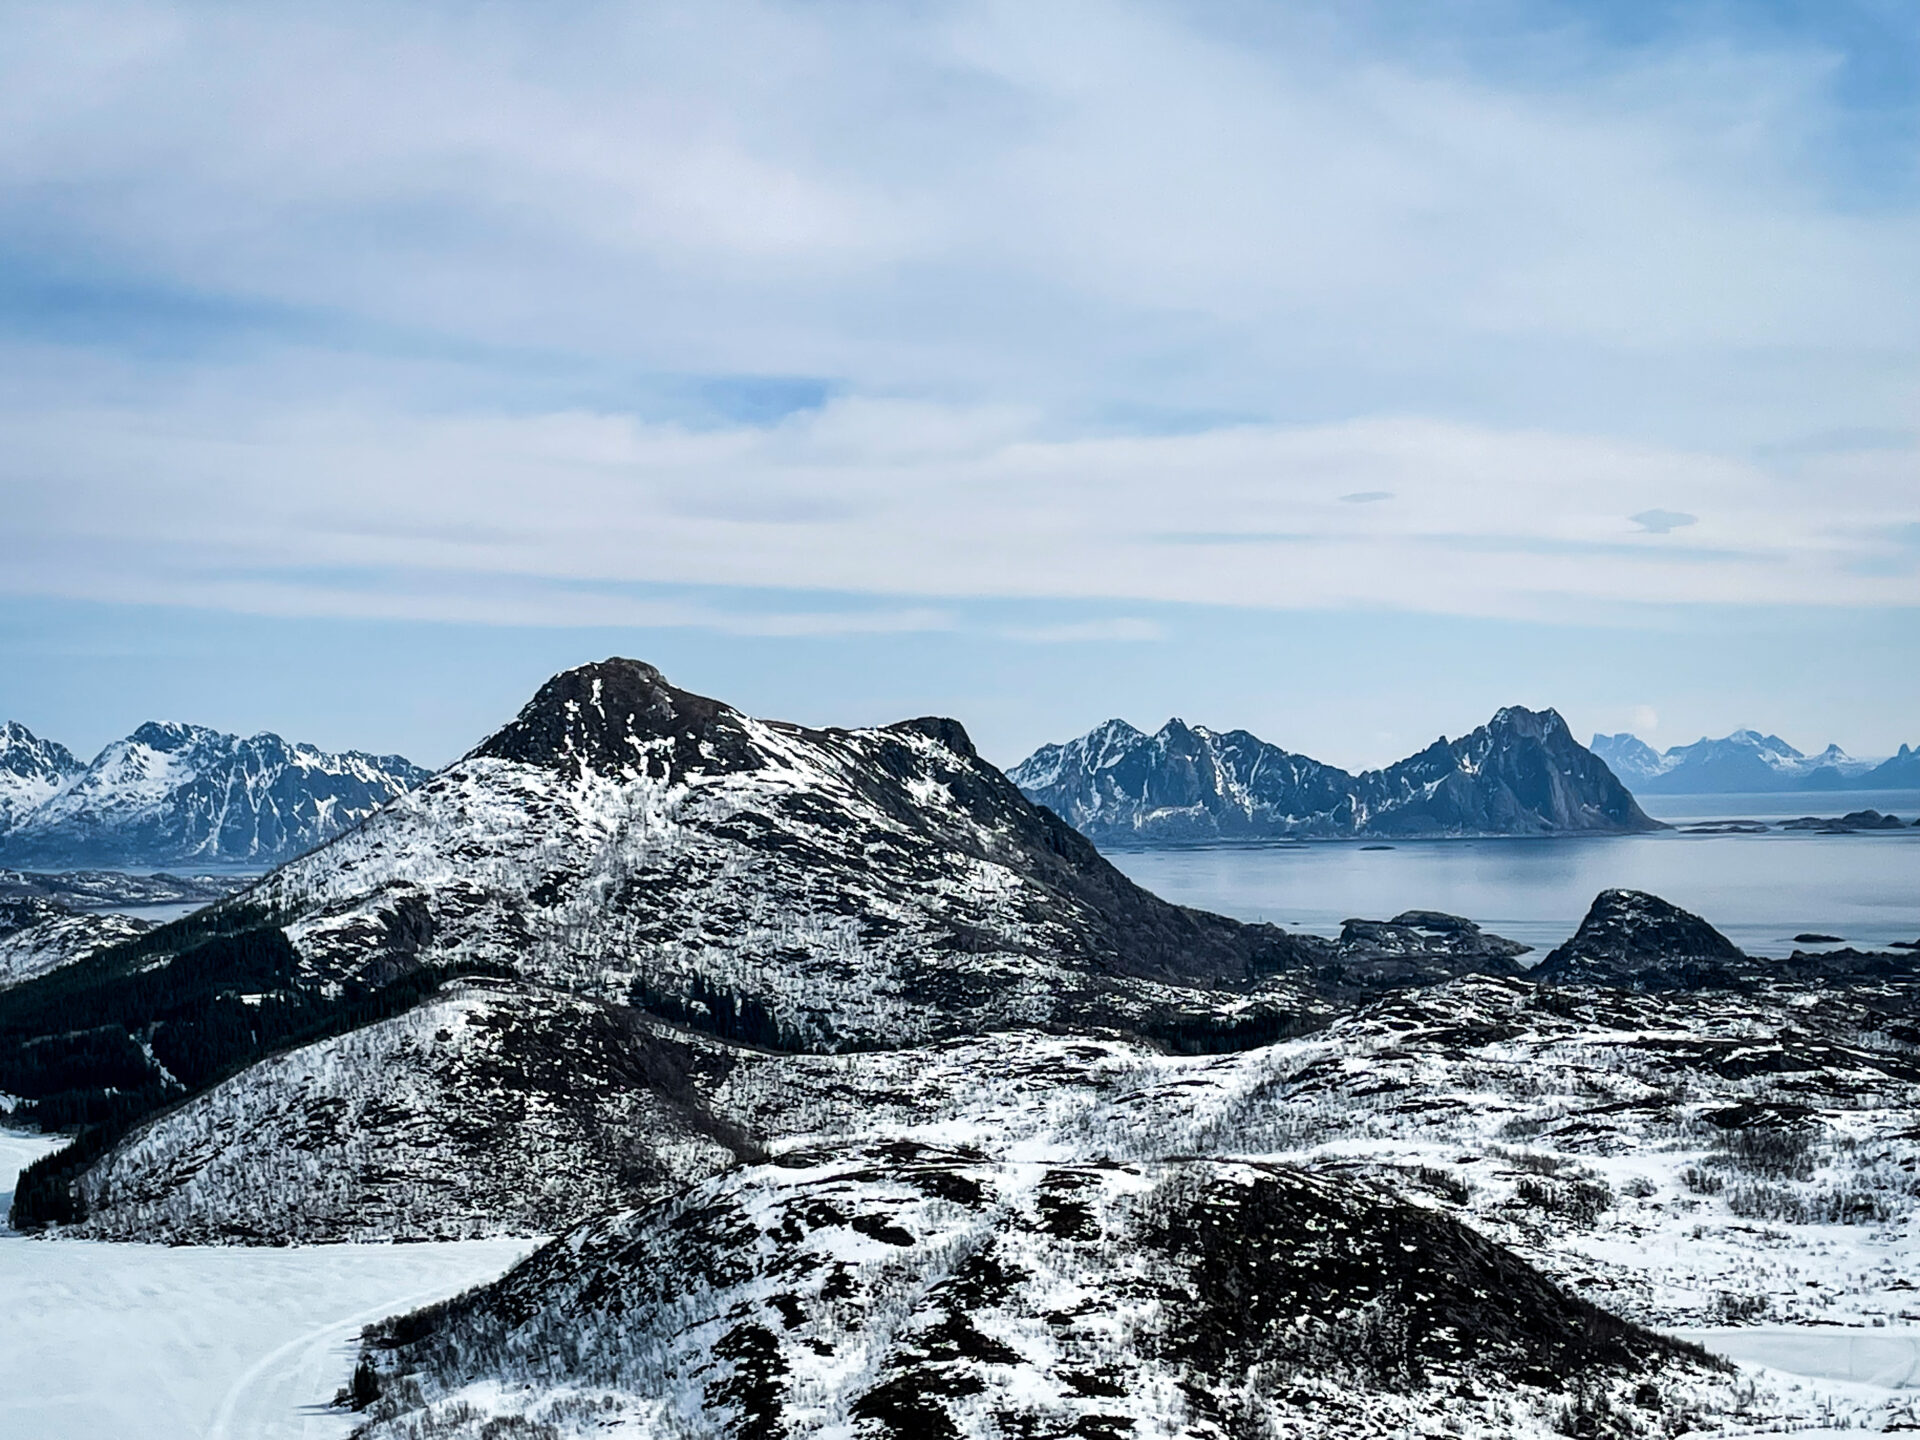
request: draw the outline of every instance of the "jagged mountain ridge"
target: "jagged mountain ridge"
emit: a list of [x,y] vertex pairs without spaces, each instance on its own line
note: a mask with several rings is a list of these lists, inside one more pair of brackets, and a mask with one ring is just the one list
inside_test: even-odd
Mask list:
[[16,822],[55,795],[62,787],[83,773],[86,767],[59,743],[41,739],[19,722],[8,721],[0,725],[0,835],[11,829]]
[[24,727],[10,723],[0,735],[0,862],[16,866],[67,867],[128,865],[229,864],[266,867],[303,852],[353,826],[396,795],[419,784],[429,773],[401,757],[327,752],[265,733],[245,738],[194,725],[151,722],[106,747],[84,767],[59,745],[38,740]]
[[1632,733],[1595,734],[1590,746],[1633,791],[1646,794],[1719,794],[1897,788],[1920,785],[1920,766],[1902,767],[1899,755],[1883,762],[1856,759],[1832,743],[1817,754],[1807,755],[1777,736],[1743,728],[1719,739],[1708,738],[1659,752]]
[[1393,766],[1356,775],[1273,746],[1244,731],[1217,732],[1172,719],[1151,737],[1116,719],[1066,744],[1044,746],[1008,773],[1030,798],[1051,808],[1100,843],[1167,843],[1288,838],[1389,837],[1645,830],[1658,828],[1601,760],[1574,740],[1557,712],[1508,707],[1466,737],[1436,743]]

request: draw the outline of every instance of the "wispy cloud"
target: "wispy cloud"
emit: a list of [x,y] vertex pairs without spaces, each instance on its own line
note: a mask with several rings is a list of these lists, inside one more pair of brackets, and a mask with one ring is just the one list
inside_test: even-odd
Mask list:
[[[1655,44],[1620,38],[1575,6],[1516,7],[1501,38],[1475,10],[1099,4],[717,4],[683,7],[20,5],[0,11],[0,537],[10,592],[571,623],[603,606],[640,624],[749,622],[581,587],[730,585],[868,594],[872,615],[753,620],[795,626],[943,624],[945,597],[1019,596],[1530,613],[1596,600],[1888,606],[1920,601],[1883,537],[1915,521],[1912,397],[1920,380],[1920,186],[1841,184],[1862,156],[1898,157],[1918,102],[1897,90],[1861,97],[1838,31],[1679,22]],[[1885,54],[1917,28],[1888,12]]]

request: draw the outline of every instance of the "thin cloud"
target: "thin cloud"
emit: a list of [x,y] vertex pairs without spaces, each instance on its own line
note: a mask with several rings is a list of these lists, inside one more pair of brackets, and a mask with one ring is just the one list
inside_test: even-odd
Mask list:
[[1629,517],[1643,532],[1665,535],[1676,529],[1692,526],[1697,523],[1697,517],[1689,513],[1656,508],[1643,511]]

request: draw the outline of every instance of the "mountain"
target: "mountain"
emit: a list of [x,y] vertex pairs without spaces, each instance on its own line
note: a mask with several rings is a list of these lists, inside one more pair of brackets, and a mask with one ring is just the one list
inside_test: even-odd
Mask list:
[[[146,1145],[206,1157],[208,1134],[250,1134],[268,1155],[270,1134],[355,1137],[339,1114],[416,1115],[404,1133],[420,1165],[355,1167],[368,1213],[408,1209],[426,1174],[499,1146],[530,1168],[502,1171],[502,1184],[549,1188],[583,1213],[609,1193],[640,1199],[686,1179],[686,1148],[664,1130],[629,1139],[635,1083],[679,1104],[683,1087],[626,1049],[560,1092],[599,1167],[592,1185],[547,1168],[560,1158],[504,1142],[520,1121],[486,1122],[493,1091],[518,1096],[545,1056],[587,1053],[579,1036],[658,1034],[658,1026],[766,1050],[827,1052],[918,1044],[1019,1026],[1123,1030],[1178,1047],[1219,1048],[1283,1034],[1326,1013],[1313,974],[1333,945],[1170,905],[1129,882],[1078,835],[979,758],[956,722],[928,718],[870,730],[817,730],[754,718],[674,687],[640,662],[614,660],[558,675],[515,718],[461,760],[335,839],[223,903],[0,995],[0,1090],[23,1097],[42,1124],[107,1120],[86,1143],[22,1181],[15,1208],[24,1218],[72,1219],[124,1202],[141,1214],[140,1186],[73,1184],[145,1114],[195,1096],[103,1166]],[[472,996],[487,1018],[415,1032],[409,1011],[431,995]],[[505,1217],[486,1194],[439,1191],[442,1217]],[[166,1210],[167,1225],[243,1233],[243,1220]],[[1422,962],[1444,974],[1474,967],[1471,943]],[[291,1045],[304,1070],[255,1063]],[[329,1044],[358,1058],[336,1065]]]
[[1856,783],[1862,789],[1920,789],[1920,752],[1903,743],[1898,753],[1860,777]]
[[40,739],[24,726],[10,721],[0,725],[0,835],[84,772],[85,767],[61,744]]
[[1071,742],[1043,747],[1008,773],[1029,798],[1052,809],[1083,833],[1100,843],[1170,843],[1310,837],[1384,837],[1634,831],[1662,828],[1643,813],[1605,764],[1574,740],[1558,713],[1509,707],[1461,740],[1440,739],[1425,750],[1388,768],[1356,775],[1280,749],[1244,731],[1217,732],[1172,719],[1151,737],[1116,719]]
[[[1908,1315],[1920,1096],[1920,958],[1903,953],[1743,958],[1705,921],[1640,892],[1605,892],[1573,938],[1530,973],[1517,946],[1459,917],[1415,910],[1312,938],[1177,908],[1133,887],[1081,836],[979,759],[954,721],[823,731],[749,717],[617,659],[560,675],[466,757],[344,835],[224,901],[0,992],[0,1085],[24,1120],[78,1129],[75,1144],[21,1175],[12,1219],[47,1233],[118,1240],[271,1243],[538,1233],[557,1237],[489,1287],[370,1328],[340,1398],[368,1440],[430,1435],[718,1434],[954,1436],[1544,1436],[1899,1429],[1913,1418],[1897,1395],[1729,1368],[1658,1332],[1760,1321],[1850,1343]],[[1733,980],[1692,983],[1695,964],[1724,965]]]
[[1910,780],[1874,778],[1896,764],[1890,760],[1876,770],[1873,762],[1855,759],[1831,743],[1820,753],[1807,756],[1777,736],[1743,729],[1721,739],[1706,739],[1658,752],[1632,734],[1594,735],[1590,748],[1637,794],[1723,794],[1859,788],[1898,788],[1906,784],[1920,785],[1920,765]]
[[49,867],[224,863],[263,866],[290,858],[346,830],[395,796],[420,784],[429,773],[400,757],[328,753],[266,733],[244,738],[197,726],[150,723],[104,748],[89,766],[80,766],[63,747],[37,740],[22,727],[9,724],[0,739],[0,863]]

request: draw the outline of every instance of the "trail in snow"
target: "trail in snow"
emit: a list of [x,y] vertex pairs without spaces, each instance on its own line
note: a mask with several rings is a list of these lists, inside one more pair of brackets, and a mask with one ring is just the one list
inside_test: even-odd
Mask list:
[[[440,1244],[250,1248],[181,1248],[36,1239],[0,1234],[0,1433],[49,1440],[93,1440],[106,1435],[139,1435],[145,1440],[331,1440],[352,1428],[348,1419],[323,1408],[351,1370],[351,1342],[361,1324],[453,1294],[499,1275],[534,1247],[527,1239]],[[61,1142],[0,1131],[0,1197],[10,1194],[18,1170]]]
[[1686,1329],[1671,1332],[1731,1360],[1788,1374],[1892,1390],[1920,1389],[1920,1327],[1866,1329],[1789,1325]]

